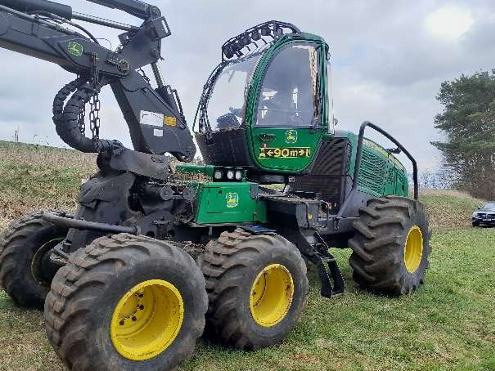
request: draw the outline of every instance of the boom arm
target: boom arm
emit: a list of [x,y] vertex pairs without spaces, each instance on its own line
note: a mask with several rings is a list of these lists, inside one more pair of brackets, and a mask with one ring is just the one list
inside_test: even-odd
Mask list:
[[[55,98],[54,107],[54,120],[58,133],[67,144],[84,152],[93,152],[107,148],[109,141],[93,140],[81,134],[80,114],[84,111],[84,107],[103,86],[110,84],[127,122],[135,150],[151,154],[163,154],[167,152],[184,161],[191,160],[195,154],[195,147],[181,110],[176,91],[162,83],[156,64],[161,57],[161,39],[170,35],[167,23],[157,7],[136,0],[88,0],[108,7],[122,10],[145,20],[140,27],[127,26],[127,32],[119,36],[122,45],[115,51],[104,48],[91,34],[84,35],[61,25],[65,24],[85,29],[69,21],[77,18],[102,24],[100,19],[80,15],[72,11],[71,7],[45,0],[0,0],[0,47],[18,52],[57,64],[66,70],[80,76],[77,80],[63,88]],[[158,88],[154,89],[146,78],[136,71],[150,63],[158,83]],[[112,26],[112,21],[105,21],[106,25]],[[69,103],[63,103],[71,95]]]

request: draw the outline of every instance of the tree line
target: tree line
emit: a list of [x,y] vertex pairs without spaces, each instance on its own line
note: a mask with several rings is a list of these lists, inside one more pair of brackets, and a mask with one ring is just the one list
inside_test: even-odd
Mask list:
[[449,175],[453,188],[466,191],[475,197],[493,200],[495,196],[495,70],[490,71],[481,71],[469,76],[463,75],[451,81],[444,81],[436,98],[443,106],[443,111],[435,116],[435,127],[445,133],[445,141],[431,143],[441,151],[445,168]]

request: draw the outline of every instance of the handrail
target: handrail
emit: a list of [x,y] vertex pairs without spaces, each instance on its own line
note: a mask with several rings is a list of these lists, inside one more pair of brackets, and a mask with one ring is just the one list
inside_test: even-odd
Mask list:
[[358,144],[356,156],[356,161],[354,171],[353,183],[352,190],[357,189],[358,183],[358,174],[360,169],[361,161],[362,150],[364,139],[364,132],[366,127],[370,127],[384,136],[400,148],[403,153],[408,157],[411,162],[413,166],[414,199],[418,200],[419,187],[418,184],[417,163],[413,156],[412,156],[402,144],[388,133],[376,125],[368,121],[366,121],[361,124],[359,132],[358,140]]
[[361,124],[358,137],[358,141],[352,187],[344,203],[335,217],[335,227],[338,228],[339,223],[358,188],[358,179],[361,162],[362,151],[364,140],[364,134],[366,127],[370,127],[384,136],[400,148],[409,159],[413,166],[414,200],[418,200],[419,188],[418,184],[417,163],[413,156],[393,137],[387,132],[376,125],[368,121],[366,121]]

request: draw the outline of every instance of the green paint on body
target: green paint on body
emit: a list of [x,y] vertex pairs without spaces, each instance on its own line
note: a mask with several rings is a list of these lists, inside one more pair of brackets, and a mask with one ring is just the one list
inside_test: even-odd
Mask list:
[[245,223],[243,222],[263,223],[267,223],[266,206],[264,202],[251,195],[252,187],[257,188],[257,184],[250,182],[205,182],[203,183],[197,183],[196,191],[197,199],[197,211],[194,223],[200,224]]
[[[358,189],[363,192],[378,197],[382,197],[388,195],[408,196],[408,179],[406,170],[397,158],[383,147],[371,140],[365,138],[363,145],[363,149],[358,184]],[[354,172],[357,151],[358,137],[355,133],[349,132],[342,132],[340,136],[347,138],[351,145],[351,154],[347,173],[352,179]]]

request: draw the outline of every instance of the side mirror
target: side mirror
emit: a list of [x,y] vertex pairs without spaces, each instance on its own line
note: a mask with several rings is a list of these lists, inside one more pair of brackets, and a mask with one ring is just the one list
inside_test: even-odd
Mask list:
[[392,154],[400,154],[402,152],[400,148],[393,148],[389,149],[385,149],[388,150],[386,151]]

